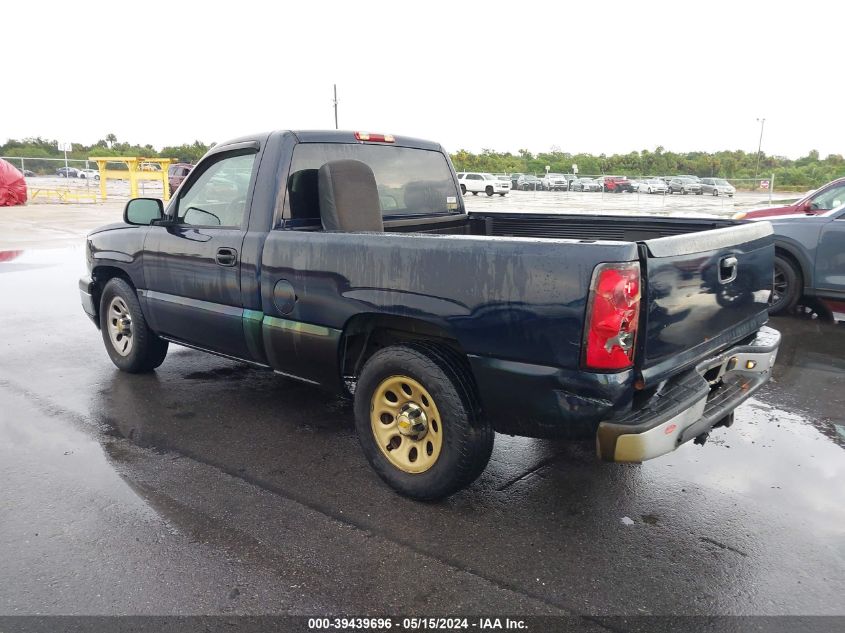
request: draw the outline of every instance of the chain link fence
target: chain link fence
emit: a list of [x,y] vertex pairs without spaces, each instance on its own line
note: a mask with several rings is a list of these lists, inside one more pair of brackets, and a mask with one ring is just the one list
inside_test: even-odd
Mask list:
[[[13,156],[0,156],[20,170],[26,178],[29,192],[29,203],[51,203],[58,202],[81,203],[91,203],[102,202],[99,175],[90,173],[79,173],[83,170],[99,171],[95,161],[79,159],[49,158],[36,158]],[[130,195],[130,186],[127,175],[127,180],[109,178],[106,182],[107,199],[128,199]],[[160,182],[141,180],[138,184],[140,197],[163,197],[163,188]],[[109,163],[109,170],[121,171],[126,169],[126,165],[119,162]]]

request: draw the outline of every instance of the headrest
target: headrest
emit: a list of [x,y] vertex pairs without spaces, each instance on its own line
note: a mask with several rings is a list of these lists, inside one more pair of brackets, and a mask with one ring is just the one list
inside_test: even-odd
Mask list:
[[380,232],[384,230],[378,190],[373,172],[369,166],[362,162],[353,160],[338,160],[325,163],[319,170],[318,181],[321,221],[325,230],[349,232],[364,231]]

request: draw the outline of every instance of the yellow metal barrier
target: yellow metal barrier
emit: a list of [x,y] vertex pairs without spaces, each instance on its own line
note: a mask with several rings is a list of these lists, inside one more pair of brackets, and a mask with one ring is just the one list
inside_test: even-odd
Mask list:
[[72,202],[80,202],[84,200],[90,200],[97,203],[98,194],[94,191],[88,191],[84,189],[39,189],[29,189],[29,200],[34,202],[37,198],[46,199],[59,199],[61,203]]
[[[107,198],[106,187],[106,182],[108,178],[114,179],[129,180],[130,186],[130,197],[134,198],[138,197],[138,182],[141,180],[160,181],[163,187],[163,200],[167,201],[170,197],[168,174],[168,169],[173,160],[168,158],[116,157],[89,157],[89,160],[97,163],[100,176],[100,192],[103,200]],[[115,170],[106,168],[108,163],[121,163],[127,166],[127,170]]]

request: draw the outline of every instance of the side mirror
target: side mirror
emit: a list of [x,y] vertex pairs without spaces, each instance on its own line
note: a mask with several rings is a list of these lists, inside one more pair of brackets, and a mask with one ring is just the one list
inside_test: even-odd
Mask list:
[[158,199],[148,198],[136,198],[128,201],[124,211],[123,218],[125,223],[133,225],[149,225],[155,220],[161,220],[164,216],[164,210],[162,201]]

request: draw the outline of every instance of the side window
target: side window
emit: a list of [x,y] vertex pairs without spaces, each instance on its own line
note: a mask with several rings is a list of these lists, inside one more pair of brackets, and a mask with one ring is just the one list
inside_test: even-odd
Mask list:
[[811,208],[818,210],[831,210],[845,203],[845,183],[834,187],[815,196],[811,201]]
[[177,220],[180,224],[198,226],[240,227],[243,221],[246,208],[248,190],[256,154],[231,155],[215,162],[202,173],[180,197],[177,212]]

